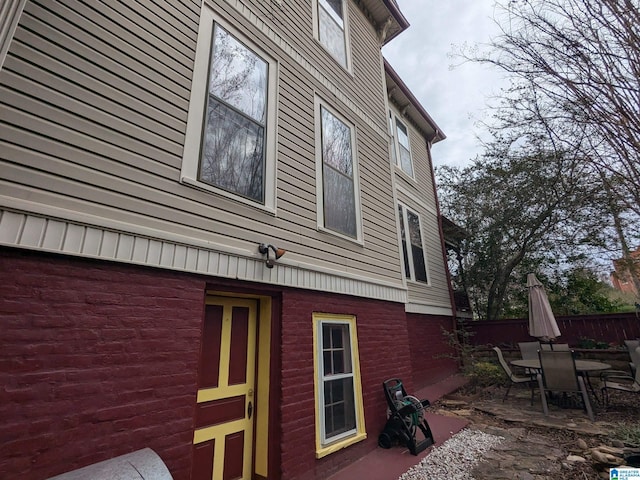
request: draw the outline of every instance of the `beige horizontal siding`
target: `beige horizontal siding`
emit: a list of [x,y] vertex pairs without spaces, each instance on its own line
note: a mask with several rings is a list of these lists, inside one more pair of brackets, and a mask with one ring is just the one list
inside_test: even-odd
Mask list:
[[[100,50],[93,49],[83,41],[87,35],[73,25],[64,20],[49,15],[31,1],[21,18],[19,28],[11,48],[12,53],[19,43],[31,45],[46,56],[59,62],[59,69],[52,72],[89,88],[96,84],[103,85],[96,89],[96,93],[105,93],[107,97],[117,99],[126,104],[133,98],[160,112],[151,116],[163,121],[163,114],[176,118],[183,123],[186,119],[186,110],[188,106],[188,91],[170,83],[160,83],[141,75],[142,66],[136,69],[128,69],[122,64],[108,57]],[[89,79],[93,79],[93,84],[87,83]],[[136,108],[135,102],[130,108]]]
[[371,102],[371,98],[379,98],[385,93],[381,66],[380,47],[375,30],[354,1],[348,1],[348,25],[351,50],[352,72],[347,72],[313,36],[312,0],[291,0],[283,1],[281,6],[277,6],[274,2],[261,0],[231,1],[231,3],[248,5],[261,21],[277,30],[286,40],[295,45],[305,58],[310,59],[319,69],[330,77],[342,88],[347,89],[370,118],[374,120],[379,128],[386,129],[385,103]]
[[433,173],[430,157],[427,148],[426,140],[415,128],[410,126],[410,136],[412,156],[414,163],[414,171],[415,179],[422,197],[432,208],[436,208],[436,199],[432,177]]
[[408,125],[415,180],[397,171],[396,176],[396,187],[398,191],[398,199],[409,208],[420,215],[421,226],[429,281],[429,285],[418,282],[407,282],[409,302],[417,305],[450,308],[449,284],[442,250],[436,199],[431,174],[431,167],[430,158],[426,141],[414,127]]
[[[293,18],[282,22],[265,17],[272,2],[256,2],[247,19],[238,17],[239,2],[216,2],[225,18],[235,24],[279,62],[277,215],[179,183],[199,11],[197,1],[85,2],[66,0],[60,2],[34,1],[27,4],[0,76],[0,162],[3,201],[13,207],[21,201],[37,214],[55,207],[59,215],[77,221],[83,218],[102,219],[105,227],[124,225],[157,232],[158,236],[177,235],[224,249],[239,245],[249,251],[263,241],[272,241],[292,252],[287,257],[324,269],[334,268],[381,282],[401,283],[400,258],[392,253],[398,250],[390,168],[387,156],[384,107],[376,41],[361,12],[350,3],[351,42],[354,52],[354,74],[343,71],[313,38],[310,14],[306,22],[298,22],[309,2],[282,2],[287,8],[300,7]],[[362,207],[364,246],[317,230],[314,114],[313,106],[316,93],[356,124]],[[296,52],[288,51],[272,32],[295,44]]]

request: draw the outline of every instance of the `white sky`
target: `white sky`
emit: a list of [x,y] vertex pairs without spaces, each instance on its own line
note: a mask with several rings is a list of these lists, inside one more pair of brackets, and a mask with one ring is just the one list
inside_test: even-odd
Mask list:
[[476,138],[481,132],[474,124],[477,119],[482,119],[487,97],[500,89],[500,72],[477,64],[464,64],[451,69],[451,65],[460,61],[449,57],[453,45],[487,43],[491,37],[499,34],[493,20],[494,0],[397,0],[401,10],[411,26],[384,47],[382,53],[448,138],[435,144],[432,152],[435,165],[462,166],[482,151]]

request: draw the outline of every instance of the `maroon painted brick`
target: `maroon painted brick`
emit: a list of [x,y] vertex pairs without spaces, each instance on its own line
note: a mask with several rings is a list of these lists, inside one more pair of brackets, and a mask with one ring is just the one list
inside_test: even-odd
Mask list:
[[457,372],[458,364],[452,357],[455,352],[446,340],[442,332],[443,329],[450,331],[453,325],[453,317],[413,314],[407,314],[407,322],[410,341],[411,363],[415,388],[420,388],[426,385],[435,383]]
[[[0,340],[0,415],[11,420],[0,424],[0,435],[6,446],[0,453],[0,470],[13,478],[44,478],[147,446],[159,453],[176,480],[190,477],[197,370],[205,287],[201,277],[166,271],[0,249],[0,271],[12,273],[1,277],[0,322],[6,327]],[[402,377],[409,391],[429,377],[452,367],[447,362],[432,357],[443,348],[439,330],[447,319],[418,316],[407,318],[402,304],[325,293],[267,287],[273,295],[281,295],[281,308],[279,349],[280,357],[271,359],[281,366],[279,392],[278,418],[279,466],[282,479],[324,478],[377,447],[377,437],[386,420],[386,407],[381,382],[390,377]],[[315,459],[315,427],[312,313],[316,312],[356,315],[357,323],[367,440],[319,460]],[[246,288],[241,282],[228,282],[234,289]],[[426,373],[416,375],[416,366]]]
[[[338,469],[377,447],[377,437],[386,420],[386,407],[381,384],[386,378],[398,376],[411,382],[411,372],[408,334],[403,305],[361,298],[315,292],[286,290],[282,296],[282,347],[281,466],[283,479],[325,478]],[[319,460],[315,459],[315,411],[313,397],[314,386],[312,328],[312,316],[314,312],[356,315],[366,423],[368,437],[365,441]]]
[[197,363],[205,284],[200,277],[166,271],[10,250],[0,248],[0,323],[5,327],[0,338],[0,410],[3,420],[0,424],[0,469],[4,478],[21,479],[45,478],[148,446],[154,449],[165,462],[176,479],[189,478],[196,386]]

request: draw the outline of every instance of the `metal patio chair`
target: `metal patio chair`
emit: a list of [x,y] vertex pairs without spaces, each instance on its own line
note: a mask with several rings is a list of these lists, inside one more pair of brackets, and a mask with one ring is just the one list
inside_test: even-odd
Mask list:
[[498,357],[499,362],[508,378],[509,378],[510,382],[503,398],[503,402],[505,401],[513,384],[528,384],[531,391],[531,405],[533,405],[534,392],[534,388],[536,384],[536,379],[534,375],[530,375],[522,376],[514,374],[505,360],[502,353],[501,349],[498,347],[493,347],[493,349],[496,353]]
[[545,343],[541,343],[541,347],[540,350],[551,351],[570,351],[570,349],[568,343],[561,343],[555,344]]
[[[631,393],[640,394],[640,368],[636,368],[634,376],[630,375],[609,374],[602,377],[602,387],[601,389],[605,407],[608,407],[609,401],[609,390],[614,390],[623,391]],[[634,353],[640,356],[640,347],[636,347]]]
[[630,352],[639,346],[640,346],[640,340],[624,340],[625,345],[627,348],[629,352]]
[[572,351],[556,350],[540,350],[539,355],[541,371],[537,376],[540,391],[544,414],[548,416],[548,407],[547,403],[546,392],[561,393],[574,393],[579,394],[582,399],[583,405],[591,421],[594,421],[594,416],[587,390],[584,378],[578,375],[576,370],[574,357]]
[[519,342],[518,345],[523,360],[538,360],[538,351],[541,347],[539,341],[533,341],[531,342]]
[[640,340],[625,340],[624,342],[628,350],[630,356],[630,360],[629,365],[632,375],[636,375],[635,374],[637,370],[640,365],[640,350],[637,348],[640,347]]
[[[538,360],[538,350],[540,350],[540,341],[532,341],[530,342],[519,342],[518,345],[523,360]],[[525,369],[526,374],[531,375],[535,375],[538,371],[527,368]]]

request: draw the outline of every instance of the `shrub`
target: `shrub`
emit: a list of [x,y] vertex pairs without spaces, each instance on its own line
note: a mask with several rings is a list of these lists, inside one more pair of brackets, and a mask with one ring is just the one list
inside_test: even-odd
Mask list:
[[494,385],[507,385],[509,381],[501,367],[493,363],[484,361],[478,361],[465,368],[465,375],[470,378],[471,384],[475,387],[486,387]]
[[608,342],[600,341],[596,341],[596,340],[584,337],[580,337],[578,344],[578,348],[585,349],[608,349],[612,347]]

